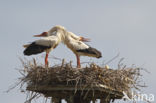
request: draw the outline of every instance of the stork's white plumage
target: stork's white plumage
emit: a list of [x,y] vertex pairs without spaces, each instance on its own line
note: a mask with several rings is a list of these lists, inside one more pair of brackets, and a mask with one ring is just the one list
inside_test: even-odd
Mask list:
[[62,39],[61,39],[64,44],[67,45],[68,48],[73,51],[76,56],[77,60],[77,67],[81,68],[79,67],[81,67],[80,62],[80,56],[86,56],[99,58],[102,57],[101,54],[101,52],[96,49],[91,47],[84,43],[84,42],[88,42],[89,40],[89,39],[79,36],[78,36],[71,32],[69,32],[62,26],[54,26],[56,27],[53,27],[57,29],[56,33],[61,35]]
[[39,35],[35,35],[35,37],[45,37],[43,38],[42,38],[33,42],[30,44],[25,45],[23,46],[27,49],[24,50],[24,55],[31,56],[29,55],[34,55],[39,53],[46,52],[45,63],[46,66],[48,66],[48,56],[49,52],[53,50],[53,49],[57,47],[57,45],[61,42],[63,38],[61,33],[59,32],[57,32],[57,27],[56,29],[55,27],[51,29],[47,32],[43,32],[43,33]]
[[102,57],[101,52],[96,49],[89,46],[83,42],[81,41],[86,41],[90,40],[88,39],[83,38],[82,40],[78,38],[82,38],[78,36],[71,32],[68,32],[64,35],[66,35],[65,40],[65,44],[66,44],[68,48],[72,50],[76,56],[77,60],[77,67],[79,68],[81,67],[80,62],[80,56],[86,56],[99,58]]
[[66,35],[66,36],[71,37],[71,38],[76,40],[85,42],[89,42],[91,40],[89,38],[85,38],[81,36],[78,36],[71,32],[67,32]]
[[99,58],[101,57],[101,52],[96,49],[91,47],[84,43],[85,42],[89,41],[89,39],[79,36],[78,36],[71,32],[69,32],[62,26],[55,26],[47,32],[45,32],[40,35],[36,35],[35,37],[45,37],[43,38],[35,41],[28,45],[25,45],[26,49],[24,50],[24,54],[30,56],[28,55],[37,54],[46,51],[45,64],[48,65],[48,56],[49,52],[53,49],[62,41],[67,47],[73,51],[77,58],[77,67],[81,67],[80,62],[80,56],[87,56]]

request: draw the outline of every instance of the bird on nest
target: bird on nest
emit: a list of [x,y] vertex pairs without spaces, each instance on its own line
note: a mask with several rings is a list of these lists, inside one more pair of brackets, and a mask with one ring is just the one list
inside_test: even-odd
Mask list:
[[84,43],[84,42],[88,42],[90,40],[87,38],[83,38],[85,37],[78,36],[71,32],[69,32],[62,26],[55,26],[48,31],[49,32],[44,32],[39,35],[35,35],[34,37],[44,37],[40,39],[33,42],[29,44],[24,45],[25,49],[24,51],[24,55],[30,56],[31,55],[35,55],[44,52],[46,52],[45,61],[45,66],[48,66],[48,56],[50,52],[58,46],[60,42],[62,42],[76,55],[77,61],[77,67],[79,68],[81,67],[80,60],[80,56],[86,56],[99,58],[102,57],[101,52],[96,49],[91,47]]

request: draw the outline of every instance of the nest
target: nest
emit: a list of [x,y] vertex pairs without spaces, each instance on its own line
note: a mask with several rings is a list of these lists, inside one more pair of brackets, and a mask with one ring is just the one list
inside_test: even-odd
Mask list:
[[[61,64],[50,67],[45,67],[44,65],[39,65],[35,60],[31,61],[22,61],[22,62],[24,69],[20,70],[20,72],[22,75],[21,79],[20,77],[20,83],[22,87],[26,83],[27,87],[32,86],[38,87],[39,86],[45,86],[45,85],[53,87],[53,86],[62,85],[71,86],[75,87],[75,93],[78,87],[79,88],[83,90],[86,88],[90,88],[90,90],[95,90],[93,89],[97,88],[102,91],[102,90],[107,89],[120,92],[121,93],[125,93],[129,95],[130,97],[131,92],[134,91],[139,91],[141,87],[145,87],[145,84],[141,84],[142,82],[140,81],[142,76],[140,72],[143,69],[134,66],[130,67],[126,67],[126,66],[119,62],[118,67],[117,69],[105,68],[104,66],[100,66],[94,63],[89,63],[87,66],[80,69],[73,67],[71,61],[70,63],[66,63],[65,64],[64,59]],[[35,92],[37,91],[33,91],[31,92]]]

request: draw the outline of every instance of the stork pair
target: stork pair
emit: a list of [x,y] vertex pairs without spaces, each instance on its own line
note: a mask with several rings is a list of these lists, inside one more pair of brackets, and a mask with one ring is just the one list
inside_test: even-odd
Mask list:
[[89,39],[79,36],[78,36],[73,33],[68,31],[62,26],[55,26],[47,32],[43,32],[43,33],[39,35],[35,35],[35,37],[44,37],[40,39],[35,41],[30,44],[25,45],[23,46],[27,49],[24,50],[24,55],[31,56],[29,55],[34,55],[39,53],[46,52],[45,61],[45,65],[48,66],[48,58],[49,52],[56,48],[58,45],[58,44],[62,42],[63,43],[71,50],[72,50],[75,55],[76,55],[77,61],[77,67],[79,68],[81,67],[80,60],[80,56],[86,56],[99,58],[102,57],[101,52],[100,52],[94,48],[91,47],[84,43],[89,41]]

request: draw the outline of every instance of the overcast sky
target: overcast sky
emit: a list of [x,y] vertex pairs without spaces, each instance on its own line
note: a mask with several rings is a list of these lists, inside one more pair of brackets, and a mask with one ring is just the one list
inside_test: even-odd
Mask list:
[[[107,61],[119,53],[121,54],[118,59],[110,63],[109,66],[115,68],[117,65],[117,61],[122,57],[126,58],[125,59],[124,63],[128,65],[135,64],[140,67],[140,66],[145,68],[152,73],[150,74],[144,73],[144,78],[146,83],[149,87],[145,89],[144,93],[151,94],[156,94],[156,84],[155,80],[156,64],[156,1],[154,0],[91,0],[63,0],[0,0],[0,42],[1,46],[0,57],[0,64],[1,68],[0,77],[0,103],[22,103],[25,101],[26,95],[21,93],[17,88],[12,91],[8,93],[4,93],[10,85],[14,84],[17,80],[17,78],[21,76],[16,69],[22,67],[18,57],[24,58],[22,45],[30,42],[37,39],[32,37],[33,35],[38,34],[51,28],[55,25],[61,25],[65,26],[68,30],[78,35],[81,35],[85,37],[91,38],[92,41],[88,44],[98,49],[102,52],[103,58],[99,59],[99,60],[86,57],[82,57],[82,61],[91,61],[98,62],[100,65],[103,61]],[[52,56],[55,56],[59,58],[64,58],[68,61],[72,60],[76,64],[75,55],[63,45],[61,45],[49,54]],[[34,57],[40,62],[44,62],[43,54],[35,56],[30,57],[26,57],[27,59],[31,59]],[[51,66],[55,63],[59,63],[56,60],[50,59]]]

